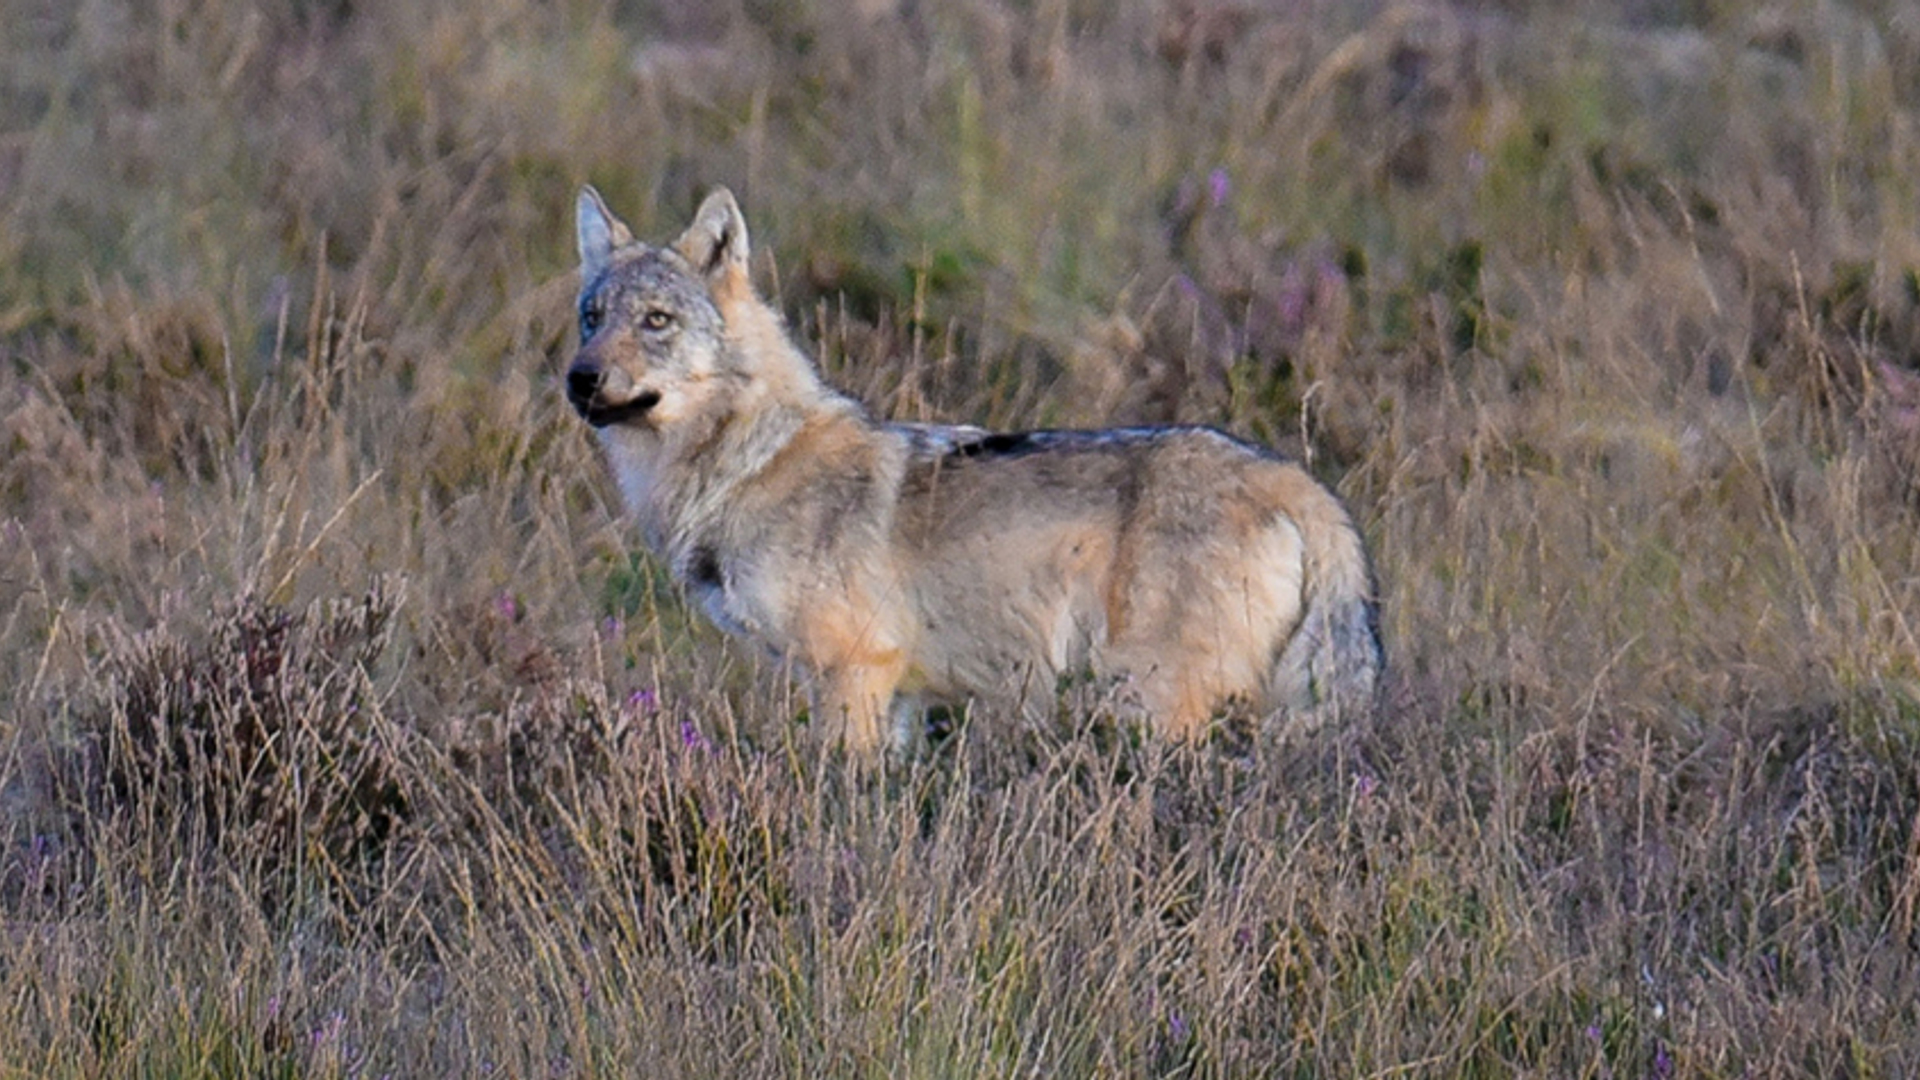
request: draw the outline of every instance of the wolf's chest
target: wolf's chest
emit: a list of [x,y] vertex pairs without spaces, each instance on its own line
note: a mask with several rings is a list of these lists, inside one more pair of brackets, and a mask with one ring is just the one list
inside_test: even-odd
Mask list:
[[728,595],[729,569],[718,550],[710,545],[695,544],[682,551],[674,561],[675,576],[684,584],[690,597],[712,622],[728,633],[745,636],[753,635],[755,619]]
[[691,599],[714,624],[727,633],[753,640],[779,654],[784,651],[777,631],[781,615],[772,602],[778,598],[768,596],[752,561],[705,544],[696,544],[688,547],[674,559],[675,576],[683,583]]

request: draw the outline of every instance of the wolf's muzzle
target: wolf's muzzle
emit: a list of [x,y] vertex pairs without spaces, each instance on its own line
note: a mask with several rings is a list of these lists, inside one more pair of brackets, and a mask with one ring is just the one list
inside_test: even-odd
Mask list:
[[569,370],[566,377],[566,391],[569,402],[588,423],[595,427],[604,427],[643,415],[659,403],[661,396],[657,391],[644,391],[628,401],[617,403],[607,401],[602,394],[606,379],[602,369],[586,365],[576,365]]

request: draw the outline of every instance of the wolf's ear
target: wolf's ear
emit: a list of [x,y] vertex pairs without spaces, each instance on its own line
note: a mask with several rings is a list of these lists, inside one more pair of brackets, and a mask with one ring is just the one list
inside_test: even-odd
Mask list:
[[746,281],[750,251],[746,222],[731,192],[724,187],[718,187],[707,196],[696,213],[694,221],[674,245],[677,251],[711,282],[718,284],[723,278]]
[[627,226],[610,212],[598,192],[591,185],[582,189],[577,201],[577,241],[583,279],[589,281],[609,265],[613,252],[618,248],[633,242],[633,235]]

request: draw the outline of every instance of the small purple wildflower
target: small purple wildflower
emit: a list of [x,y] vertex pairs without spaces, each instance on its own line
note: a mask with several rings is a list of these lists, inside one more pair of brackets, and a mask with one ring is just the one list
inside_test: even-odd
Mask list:
[[507,621],[517,621],[521,613],[520,605],[512,593],[504,591],[496,597],[493,605],[496,614]]
[[1663,1043],[1657,1044],[1653,1064],[1653,1076],[1660,1078],[1672,1077],[1674,1070],[1674,1062],[1665,1045]]
[[624,701],[624,710],[631,715],[652,716],[658,711],[658,700],[656,692],[650,688],[640,688],[628,694]]
[[1289,262],[1276,288],[1275,301],[1281,326],[1289,333],[1296,334],[1303,331],[1311,300],[1310,288],[1299,262]]
[[317,1047],[325,1045],[338,1039],[345,1027],[345,1018],[343,1013],[339,1011],[331,1013],[321,1027],[315,1029],[310,1036],[311,1043]]
[[1328,258],[1322,257],[1314,260],[1314,293],[1317,300],[1324,302],[1332,300],[1337,293],[1346,286],[1348,279],[1345,271],[1339,264]]
[[1190,1032],[1189,1026],[1185,1018],[1177,1010],[1168,1010],[1168,1028],[1171,1039],[1176,1043],[1187,1041]]
[[1357,796],[1363,800],[1368,798],[1379,788],[1379,781],[1374,775],[1363,773],[1355,778],[1355,785]]
[[1208,179],[1209,195],[1215,208],[1224,206],[1231,193],[1230,177],[1227,169],[1223,166],[1214,168],[1209,174]]
[[1587,1024],[1587,1037],[1595,1042],[1600,1042],[1600,1024]]
[[680,731],[683,745],[686,749],[709,753],[713,748],[710,742],[691,720],[682,720]]

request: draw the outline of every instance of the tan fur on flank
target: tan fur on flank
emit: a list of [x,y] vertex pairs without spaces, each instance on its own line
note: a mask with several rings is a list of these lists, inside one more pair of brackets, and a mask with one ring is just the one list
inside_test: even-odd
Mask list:
[[995,434],[976,428],[879,423],[824,383],[750,284],[747,228],[731,193],[714,191],[681,238],[665,248],[639,243],[590,188],[579,199],[581,349],[567,376],[569,398],[597,432],[641,535],[718,625],[762,643],[807,674],[821,729],[856,753],[874,755],[887,740],[906,750],[918,734],[924,705],[975,699],[1050,704],[1056,679],[1084,671],[1122,680],[1124,693],[1170,739],[1196,738],[1229,701],[1245,701],[1291,731],[1361,718],[1370,707],[1382,663],[1368,562],[1351,518],[1333,495],[1295,464],[1212,429],[1187,427]]

